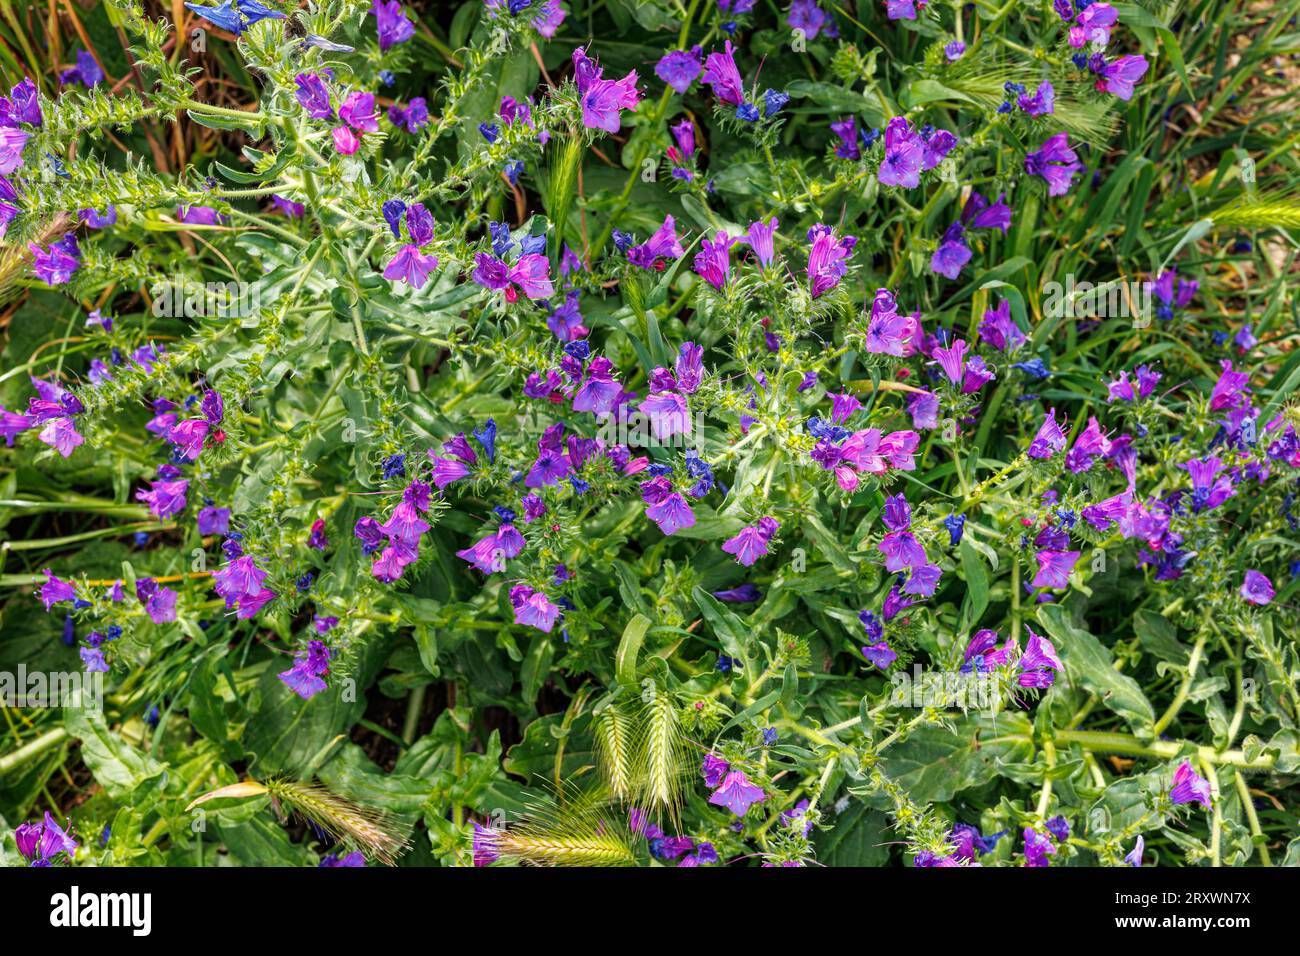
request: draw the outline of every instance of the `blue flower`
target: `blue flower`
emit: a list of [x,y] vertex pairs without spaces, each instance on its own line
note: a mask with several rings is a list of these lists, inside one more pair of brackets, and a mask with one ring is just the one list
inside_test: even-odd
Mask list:
[[765,118],[773,115],[783,108],[789,100],[791,96],[784,92],[771,89],[767,89],[764,93],[764,104],[763,115]]

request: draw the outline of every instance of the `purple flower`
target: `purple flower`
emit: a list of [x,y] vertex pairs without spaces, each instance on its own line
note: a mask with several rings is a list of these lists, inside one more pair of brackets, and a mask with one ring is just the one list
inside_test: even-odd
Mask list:
[[79,846],[69,832],[60,827],[47,810],[42,823],[23,823],[15,829],[14,837],[17,849],[21,856],[34,866],[48,866],[61,853],[66,855],[69,861]]
[[79,50],[76,56],[76,66],[63,71],[59,75],[59,83],[66,84],[78,81],[89,88],[93,87],[103,80],[104,74],[94,56],[86,50]]
[[706,786],[711,789],[716,788],[730,769],[729,763],[712,753],[707,753],[702,762],[701,770]]
[[680,94],[685,94],[702,70],[701,58],[702,50],[698,45],[687,51],[672,51],[663,56],[656,65],[655,73],[663,82]]
[[887,670],[897,657],[896,653],[891,649],[885,640],[872,645],[864,646],[860,649],[866,660],[882,671]]
[[1020,675],[1019,680],[1020,686],[1033,687],[1041,687],[1050,686],[1053,681],[1053,672],[1063,671],[1063,666],[1051,641],[1038,634],[1026,625],[1026,630],[1029,635],[1025,650],[1019,660]]
[[889,120],[884,134],[885,152],[878,174],[879,182],[883,185],[902,186],[909,189],[917,187],[925,156],[925,143],[913,130],[908,120],[900,115]]
[[1044,550],[1036,553],[1035,558],[1039,566],[1032,583],[1035,588],[1063,588],[1068,586],[1068,578],[1079,557],[1081,552]]
[[231,513],[230,509],[208,505],[198,511],[197,518],[198,531],[201,535],[218,534],[226,534],[229,530],[229,525]]
[[[29,243],[28,248],[33,257],[32,271],[37,278],[51,286],[61,285],[67,283],[80,266],[80,252],[74,236],[68,234],[62,239],[50,244],[45,250],[34,243]],[[0,128],[0,137],[6,132]]]
[[925,6],[926,0],[886,0],[886,7],[887,19],[896,20],[902,19],[911,20],[917,20],[917,9]]
[[729,249],[736,240],[730,238],[725,231],[718,231],[713,239],[702,239],[701,248],[694,257],[693,270],[716,289],[722,290],[729,278]]
[[1275,590],[1269,578],[1261,572],[1252,569],[1245,572],[1244,580],[1239,591],[1240,596],[1249,603],[1259,606],[1269,605],[1275,595]]
[[1174,804],[1198,802],[1207,810],[1211,809],[1211,789],[1208,780],[1196,773],[1189,760],[1184,760],[1177,768],[1169,795]]
[[224,598],[228,607],[247,597],[254,597],[261,592],[267,573],[256,566],[253,556],[243,555],[228,563],[224,568],[213,573],[214,589],[218,595]]
[[309,116],[317,119],[328,120],[333,118],[333,110],[330,104],[329,93],[321,76],[314,73],[300,73],[295,77],[296,91],[294,96]]
[[1064,434],[1055,419],[1054,409],[1050,409],[1028,449],[1028,456],[1037,459],[1045,459],[1050,458],[1065,447],[1066,439]]
[[747,603],[761,600],[762,594],[753,583],[746,582],[734,588],[711,592],[713,596],[721,601],[733,603]]
[[882,520],[885,526],[892,532],[906,531],[910,527],[911,519],[911,510],[904,494],[900,493],[887,498],[882,512]]
[[151,481],[149,491],[141,489],[136,492],[136,499],[147,504],[154,515],[160,519],[171,517],[183,511],[186,506],[186,496],[189,480],[181,479],[173,481]]
[[[1118,58],[1104,67],[1095,87],[1101,92],[1110,92],[1122,101],[1129,101],[1133,94],[1135,85],[1148,70],[1148,62],[1143,55],[1126,55]],[[1085,14],[1095,8],[1091,7],[1084,11]]]
[[663,535],[671,535],[680,530],[694,526],[696,517],[683,496],[675,491],[665,495],[656,502],[647,504],[646,516],[657,524]]
[[395,103],[389,107],[388,114],[389,121],[394,125],[403,128],[410,134],[414,134],[428,124],[429,118],[426,99],[422,97],[413,97],[405,109]]
[[955,281],[964,267],[973,256],[962,235],[963,229],[960,223],[953,223],[931,257],[930,267],[933,272]]
[[328,672],[328,666],[331,652],[322,641],[311,640],[305,653],[297,655],[291,668],[278,674],[279,679],[304,700],[310,699],[316,694],[326,689],[327,685],[323,678]]
[[1012,351],[1025,341],[1025,335],[1010,316],[1010,302],[1002,298],[995,308],[984,312],[982,321],[978,329],[981,339],[1002,351]]
[[910,531],[895,531],[885,535],[877,546],[878,550],[886,556],[885,570],[896,572],[926,565],[928,561],[925,551]]
[[406,17],[398,0],[373,0],[371,11],[376,18],[379,47],[382,52],[395,45],[409,41],[415,35],[415,25]]
[[1056,848],[1050,838],[1028,827],[1023,830],[1023,835],[1025,847],[1025,867],[1048,867],[1047,857],[1056,853]]
[[1124,858],[1125,863],[1132,867],[1141,867],[1144,850],[1144,839],[1142,835],[1138,835],[1133,848]]
[[708,802],[713,805],[728,808],[738,817],[743,817],[751,806],[766,799],[766,795],[762,789],[750,783],[745,774],[739,770],[727,773],[721,784],[710,797]]
[[1025,169],[1028,174],[1040,176],[1047,182],[1049,196],[1058,196],[1066,194],[1071,188],[1074,176],[1083,168],[1074,150],[1070,148],[1067,133],[1063,132],[1048,138],[1037,151],[1028,154],[1025,159]]
[[75,591],[72,585],[53,575],[50,569],[46,568],[41,572],[46,575],[47,581],[41,586],[40,597],[47,612],[51,609],[52,605],[64,601],[75,601]]
[[26,77],[11,89],[10,98],[0,98],[0,126],[14,127],[21,123],[26,123],[38,127],[42,125],[43,119],[36,87],[31,79]]
[[829,124],[831,131],[840,139],[840,143],[835,150],[835,155],[840,158],[850,160],[858,160],[861,155],[858,138],[858,132],[855,118],[850,116]]
[[774,247],[773,238],[779,223],[775,217],[765,224],[761,220],[751,223],[745,238],[759,261],[760,265],[765,268],[771,264],[774,258]]
[[1019,95],[1017,102],[1021,110],[1031,116],[1038,116],[1050,114],[1054,112],[1055,91],[1050,81],[1043,80],[1033,95],[1023,93]]
[[920,597],[931,597],[935,592],[942,573],[941,569],[937,565],[926,564],[915,568],[902,589],[903,593]]
[[793,0],[785,22],[793,29],[800,30],[808,40],[815,39],[824,28],[830,38],[837,36],[837,29],[832,18],[820,8],[816,0]]

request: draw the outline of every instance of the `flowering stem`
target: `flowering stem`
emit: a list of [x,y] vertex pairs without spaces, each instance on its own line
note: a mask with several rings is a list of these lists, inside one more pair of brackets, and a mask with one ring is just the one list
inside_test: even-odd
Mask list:
[[1163,732],[1174,719],[1187,699],[1201,659],[1209,634],[1209,614],[1207,610],[1206,618],[1191,655],[1185,676],[1173,700],[1166,711],[1156,722],[1153,727],[1153,733],[1157,736]]
[[[1179,740],[1155,740],[1145,744],[1132,735],[1114,732],[1068,730],[1056,730],[1052,736],[1057,745],[1078,744],[1086,750],[1124,755],[1150,757],[1160,759],[1172,759],[1178,756],[1187,742]],[[1272,769],[1276,760],[1272,754],[1264,754],[1251,760],[1240,750],[1216,751],[1208,746],[1197,746],[1198,757],[1208,764],[1232,766],[1242,769],[1259,770]]]
[[9,754],[0,756],[0,778],[11,770],[57,746],[69,736],[67,730],[62,727],[56,727]]
[[1234,782],[1251,830],[1252,840],[1256,846],[1261,866],[1271,868],[1272,864],[1256,810],[1244,778],[1239,769],[1234,771]]

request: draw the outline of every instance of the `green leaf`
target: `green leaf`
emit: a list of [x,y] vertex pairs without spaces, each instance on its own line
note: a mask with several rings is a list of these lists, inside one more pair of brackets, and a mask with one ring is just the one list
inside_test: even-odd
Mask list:
[[1125,719],[1135,734],[1142,739],[1153,737],[1154,711],[1137,682],[1116,670],[1110,653],[1094,636],[1074,625],[1066,608],[1056,603],[1040,607],[1037,614],[1038,620],[1052,640],[1071,680],[1098,696],[1105,706]]

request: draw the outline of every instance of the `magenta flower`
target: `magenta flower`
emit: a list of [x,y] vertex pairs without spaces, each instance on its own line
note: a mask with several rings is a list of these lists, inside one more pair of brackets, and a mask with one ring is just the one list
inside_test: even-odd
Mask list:
[[1068,29],[1068,44],[1077,50],[1089,45],[1104,47],[1108,44],[1110,36],[1110,28],[1114,26],[1118,19],[1118,11],[1108,3],[1100,2],[1091,5],[1081,11],[1074,25]]
[[1050,409],[1028,450],[1028,456],[1037,459],[1045,459],[1050,458],[1065,447],[1067,439],[1055,419],[1054,409]]
[[403,282],[418,290],[422,288],[431,272],[437,268],[439,261],[436,255],[422,253],[417,245],[408,244],[402,246],[385,268],[383,272],[384,278]]
[[1200,803],[1206,810],[1211,810],[1211,788],[1208,780],[1196,773],[1189,760],[1184,760],[1176,770],[1169,795],[1174,804]]
[[628,259],[632,264],[645,269],[663,270],[665,260],[676,260],[685,254],[677,235],[672,215],[666,215],[663,223],[647,242],[631,247],[627,252]]
[[1048,836],[1039,833],[1030,827],[1026,827],[1023,831],[1025,850],[1025,867],[1048,867],[1047,857],[1056,853],[1056,847]]
[[360,139],[348,126],[340,126],[331,130],[331,135],[337,151],[342,155],[349,156],[355,154],[360,146]]
[[23,165],[22,152],[31,134],[12,127],[0,126],[0,174],[8,175],[12,173]]
[[846,261],[852,253],[857,239],[851,236],[837,238],[829,225],[819,224],[809,229],[808,236],[811,243],[807,268],[811,294],[814,299],[837,286],[847,271]]
[[1252,569],[1245,572],[1244,580],[1239,592],[1240,596],[1248,603],[1259,606],[1269,605],[1275,595],[1275,590],[1269,578],[1261,572]]
[[766,799],[766,795],[762,789],[750,783],[745,774],[740,771],[731,771],[726,775],[721,784],[710,797],[708,802],[713,805],[727,808],[738,817],[743,817],[751,806]]
[[768,548],[771,539],[781,525],[775,518],[763,517],[755,524],[742,529],[737,535],[722,544],[722,550],[736,557],[737,562],[747,567],[752,566],[758,558],[769,553]]
[[509,596],[514,611],[515,623],[530,626],[549,634],[560,614],[560,608],[549,600],[544,592],[536,591],[525,585],[518,585],[510,589]]
[[955,339],[951,346],[934,348],[931,353],[932,358],[938,363],[945,376],[952,384],[959,384],[963,381],[964,367],[964,355],[968,344],[963,339]]
[[57,450],[62,457],[66,459],[70,456],[74,449],[84,443],[84,438],[77,432],[73,419],[65,416],[49,420],[38,434],[38,439],[45,444]]
[[1231,360],[1224,359],[1219,362],[1222,372],[1211,393],[1211,409],[1218,411],[1233,409],[1249,401],[1246,394],[1250,392],[1249,384],[1249,374],[1245,372],[1233,372]]
[[715,96],[720,102],[738,107],[744,103],[743,83],[735,62],[732,43],[726,40],[723,51],[710,53],[705,61],[705,70],[702,77],[702,82],[710,86]]
[[636,89],[637,73],[633,70],[620,80],[615,81],[603,79],[603,70],[593,61],[587,57],[584,48],[574,49],[572,56],[575,69],[575,81],[581,102],[583,125],[591,129],[600,129],[609,133],[617,133],[621,125],[620,111],[624,109],[636,110],[642,94]]
[[355,91],[348,95],[340,107],[338,112],[339,118],[359,134],[379,131],[378,120],[375,110],[375,97],[371,92]]
[[713,240],[707,239],[702,240],[701,248],[694,257],[693,270],[716,289],[721,290],[725,285],[729,276],[729,249],[738,240],[732,239],[725,231],[718,231]]
[[554,296],[554,289],[548,274],[549,262],[544,255],[533,253],[524,254],[512,265],[507,265],[504,261],[486,253],[477,253],[476,266],[472,277],[475,282],[489,290],[504,290],[507,302],[516,302],[520,291],[529,299],[542,299]]

